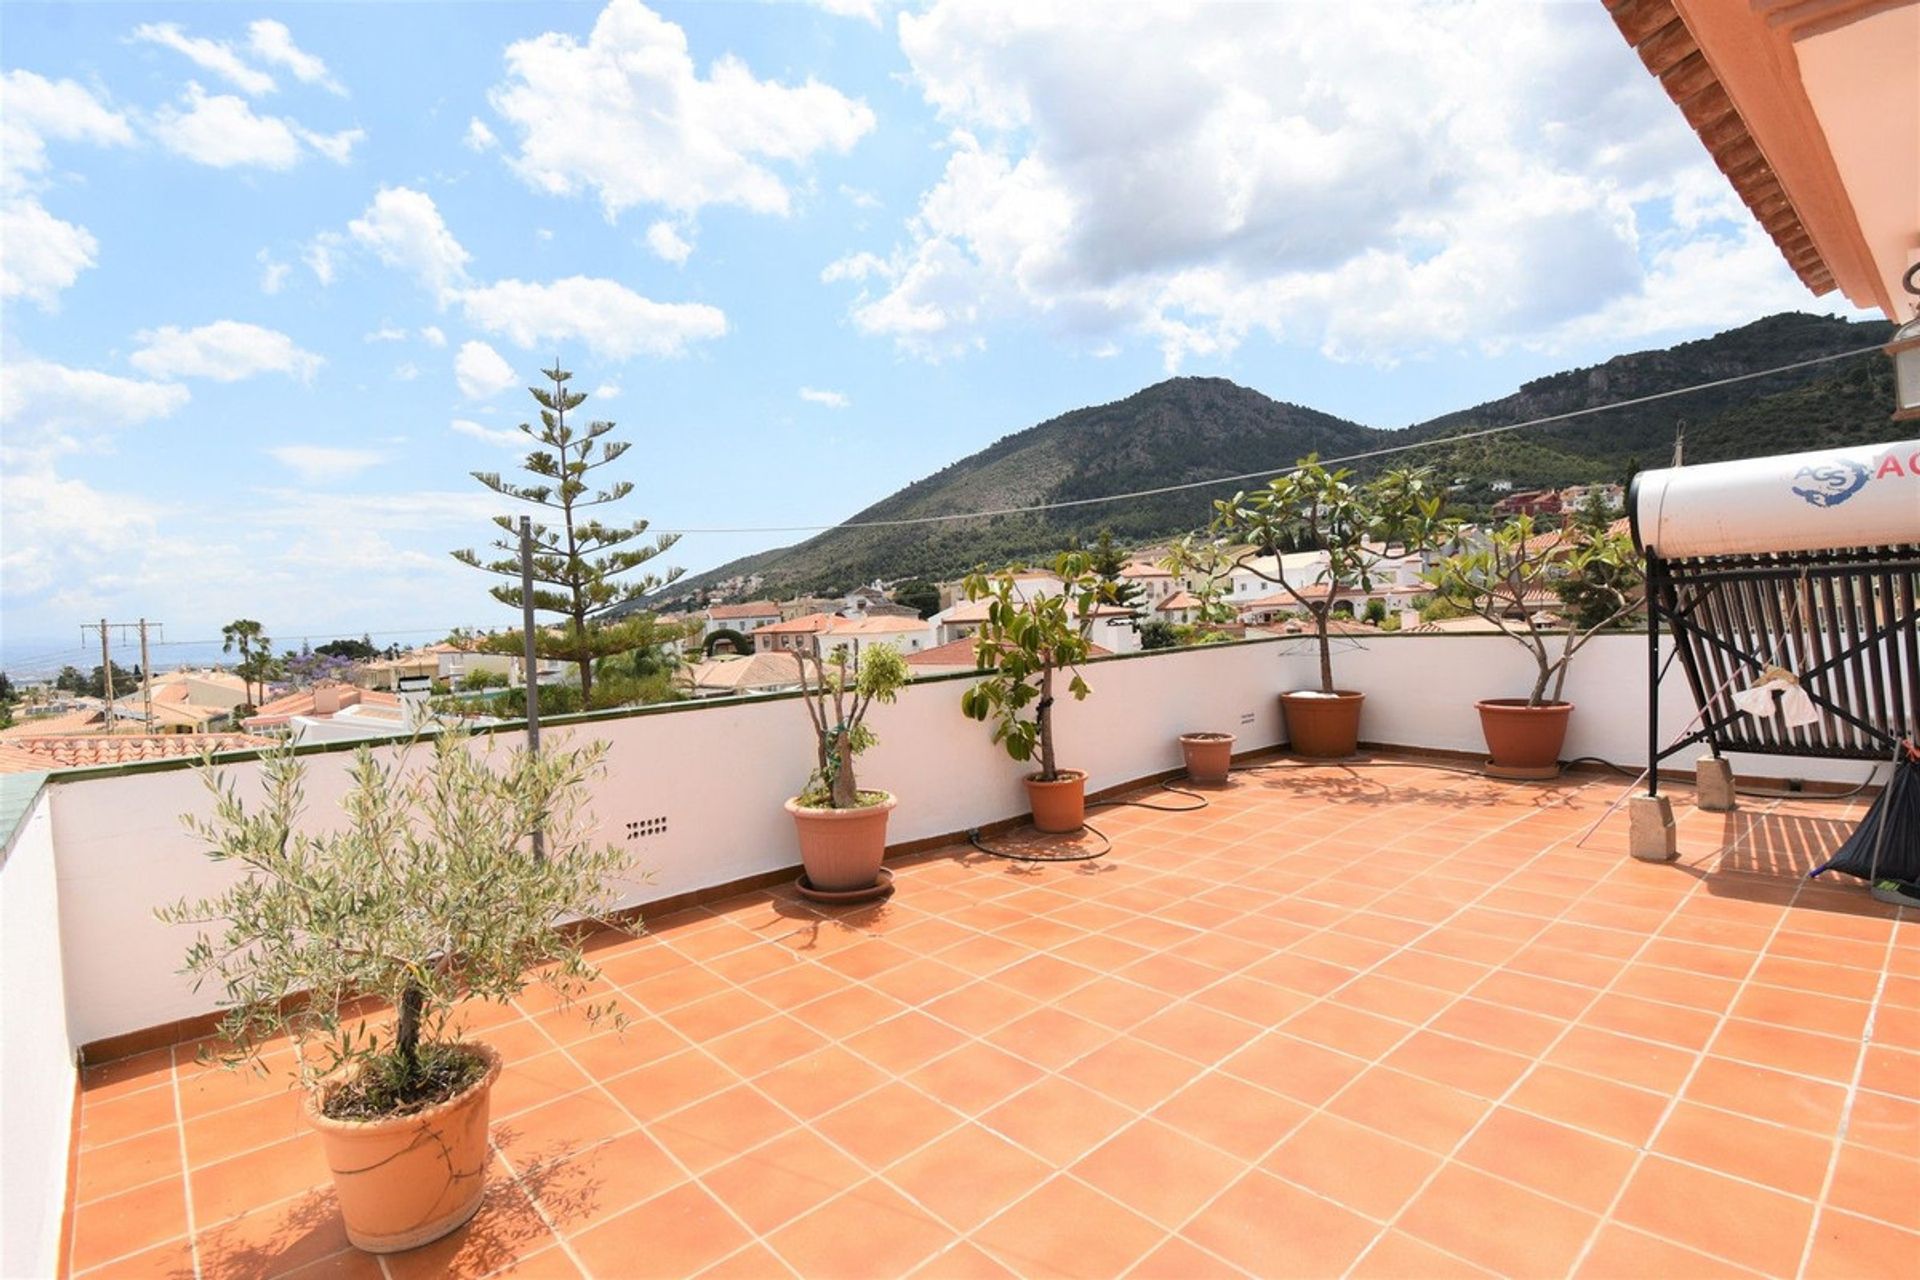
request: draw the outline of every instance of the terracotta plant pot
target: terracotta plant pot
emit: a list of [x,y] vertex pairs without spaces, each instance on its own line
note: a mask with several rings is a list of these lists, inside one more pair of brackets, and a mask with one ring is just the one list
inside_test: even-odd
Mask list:
[[1557,775],[1559,755],[1563,745],[1573,704],[1564,701],[1531,708],[1526,699],[1488,699],[1476,703],[1490,755],[1489,770],[1516,776],[1544,777]]
[[1208,785],[1220,785],[1228,782],[1235,736],[1221,733],[1201,732],[1181,735],[1180,740],[1188,781]]
[[1359,724],[1365,694],[1352,691],[1337,691],[1333,694],[1299,691],[1279,695],[1291,750],[1298,755],[1316,758],[1339,758],[1355,755],[1359,740]]
[[487,1067],[481,1079],[453,1098],[422,1111],[398,1118],[368,1121],[329,1119],[320,1109],[330,1089],[324,1085],[309,1094],[304,1107],[308,1121],[321,1135],[348,1238],[357,1247],[375,1253],[391,1253],[418,1247],[447,1235],[471,1219],[482,1201],[489,1158],[488,1129],[491,1090],[501,1071],[501,1058],[490,1046],[475,1043],[462,1046],[485,1060]]
[[1078,832],[1085,824],[1085,772],[1062,769],[1056,781],[1041,781],[1036,773],[1025,779],[1034,826],[1041,832],[1063,834]]
[[877,881],[885,853],[888,818],[898,801],[889,793],[879,804],[844,810],[806,807],[791,799],[784,805],[795,821],[807,885],[826,893],[848,892],[872,887]]

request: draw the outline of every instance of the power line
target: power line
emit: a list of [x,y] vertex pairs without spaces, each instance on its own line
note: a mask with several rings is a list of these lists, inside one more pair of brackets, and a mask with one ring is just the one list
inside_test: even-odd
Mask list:
[[[1102,496],[955,513],[881,520],[852,520],[835,523],[774,526],[690,527],[651,530],[663,534],[770,534],[815,532],[838,529],[911,527],[965,521],[1111,503],[1287,475],[1300,470],[1298,464]],[[1765,369],[1515,423],[1375,449],[1321,460],[1322,466],[1336,466],[1493,436],[1685,395],[1880,351],[1877,345],[1817,357]]]

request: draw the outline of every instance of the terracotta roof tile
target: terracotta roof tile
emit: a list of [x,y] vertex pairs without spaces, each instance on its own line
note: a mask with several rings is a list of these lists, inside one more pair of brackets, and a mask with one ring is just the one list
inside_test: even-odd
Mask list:
[[744,619],[766,616],[778,617],[781,613],[779,603],[768,600],[763,600],[734,604],[720,604],[709,607],[706,611],[709,618],[715,621]]
[[0,772],[16,772],[86,768],[164,759],[196,758],[202,753],[251,749],[272,746],[272,740],[248,734],[177,734],[143,735],[73,734],[69,735],[9,739],[0,751]]

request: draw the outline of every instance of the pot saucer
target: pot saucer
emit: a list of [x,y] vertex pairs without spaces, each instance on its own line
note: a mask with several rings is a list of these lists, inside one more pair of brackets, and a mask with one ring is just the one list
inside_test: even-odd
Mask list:
[[804,872],[795,881],[796,888],[803,898],[816,902],[833,905],[855,904],[878,900],[889,896],[893,891],[893,872],[884,867],[879,870],[874,885],[846,891],[824,891],[813,888]]

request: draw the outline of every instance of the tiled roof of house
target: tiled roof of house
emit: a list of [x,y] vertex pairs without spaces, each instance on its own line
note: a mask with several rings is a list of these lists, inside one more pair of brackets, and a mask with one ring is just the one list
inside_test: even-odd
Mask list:
[[756,634],[813,634],[831,631],[836,621],[845,621],[833,613],[813,613],[782,622],[767,625],[756,630]]
[[247,734],[80,734],[10,738],[0,748],[0,772],[19,772],[85,768],[163,759],[193,758],[205,753],[259,748],[273,745],[270,739]]
[[924,632],[930,629],[930,624],[915,617],[880,616],[857,619],[838,618],[828,630],[832,635],[899,634],[911,632]]
[[696,664],[688,670],[694,687],[704,690],[743,691],[797,685],[800,679],[800,661],[798,655],[782,651],[766,651],[749,656],[711,659]]
[[[334,711],[318,712],[317,707],[322,689],[316,688],[293,692],[262,705],[255,714],[244,721],[245,728],[252,729],[284,727],[295,716],[313,717],[333,715]],[[390,692],[364,689],[348,685],[325,686],[337,694],[337,710],[356,707],[362,710],[398,710],[402,704],[398,696]]]
[[1159,603],[1156,607],[1158,611],[1167,612],[1198,609],[1202,602],[1190,592],[1182,590],[1171,595]]
[[[904,656],[909,667],[928,668],[955,667],[977,668],[976,639],[968,637]],[[1111,651],[1097,645],[1089,645],[1089,657],[1102,657],[1111,656]]]
[[0,730],[0,739],[13,739],[85,733],[97,730],[103,722],[104,714],[100,706],[90,706],[48,717],[24,719],[8,729]]
[[720,604],[709,607],[706,611],[709,618],[715,621],[738,620],[760,617],[778,617],[781,613],[779,603],[769,600],[762,600],[735,604]]
[[1167,578],[1174,576],[1169,570],[1154,564],[1143,562],[1135,562],[1129,564],[1120,570],[1120,577],[1134,579]]

